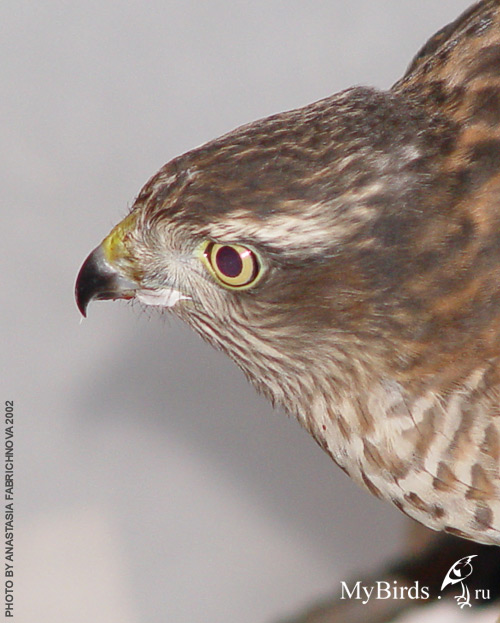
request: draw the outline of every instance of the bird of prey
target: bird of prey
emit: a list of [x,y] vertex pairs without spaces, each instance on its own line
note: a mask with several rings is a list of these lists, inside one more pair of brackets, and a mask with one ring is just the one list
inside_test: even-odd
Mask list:
[[295,416],[336,463],[359,484],[428,527],[488,544],[500,544],[500,0],[481,0],[429,40],[415,58],[403,78],[387,91],[354,87],[304,107],[250,123],[170,161],[144,185],[131,210],[84,262],[76,282],[77,304],[84,316],[91,299],[129,299],[171,310],[217,348],[228,354],[260,392]]

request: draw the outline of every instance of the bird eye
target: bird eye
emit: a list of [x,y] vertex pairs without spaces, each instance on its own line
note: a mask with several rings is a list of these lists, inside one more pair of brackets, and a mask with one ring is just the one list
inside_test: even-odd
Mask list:
[[252,250],[241,245],[220,244],[209,241],[203,244],[201,258],[207,268],[214,278],[222,285],[230,289],[246,289],[255,285],[262,273],[261,266],[256,253]]

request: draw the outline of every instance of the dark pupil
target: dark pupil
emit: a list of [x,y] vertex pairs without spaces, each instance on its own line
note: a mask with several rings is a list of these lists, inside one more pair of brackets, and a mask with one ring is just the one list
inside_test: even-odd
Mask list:
[[221,273],[230,278],[236,277],[241,273],[243,266],[242,260],[238,252],[230,246],[223,246],[217,251],[216,260],[217,267]]

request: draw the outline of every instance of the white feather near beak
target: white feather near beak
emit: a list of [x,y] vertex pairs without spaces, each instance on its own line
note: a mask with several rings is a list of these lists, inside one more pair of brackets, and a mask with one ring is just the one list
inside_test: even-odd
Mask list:
[[177,290],[170,288],[164,288],[157,290],[146,290],[148,289],[138,290],[135,294],[136,298],[142,303],[150,306],[173,307],[179,300],[189,300],[190,297],[183,294]]

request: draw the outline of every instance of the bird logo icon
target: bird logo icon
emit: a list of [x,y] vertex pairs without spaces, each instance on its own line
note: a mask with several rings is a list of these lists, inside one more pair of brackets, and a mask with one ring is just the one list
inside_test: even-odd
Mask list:
[[455,598],[460,608],[467,606],[471,607],[470,596],[470,591],[464,581],[474,572],[471,562],[471,560],[478,555],[471,555],[460,559],[452,565],[444,579],[441,587],[441,591],[448,586],[460,583],[462,584],[462,594],[455,596]]

